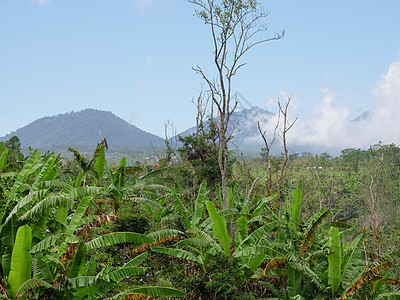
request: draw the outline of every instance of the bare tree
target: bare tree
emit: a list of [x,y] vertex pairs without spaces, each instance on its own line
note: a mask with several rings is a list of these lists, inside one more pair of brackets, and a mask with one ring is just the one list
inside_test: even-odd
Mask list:
[[164,135],[165,151],[164,155],[157,155],[160,163],[163,166],[167,166],[171,161],[175,153],[178,144],[176,128],[175,129],[174,123],[169,120],[168,121],[164,123]]
[[288,161],[288,155],[287,138],[287,134],[294,125],[297,120],[297,116],[292,123],[291,121],[290,123],[288,116],[288,110],[292,97],[286,95],[286,101],[283,106],[281,104],[279,100],[278,103],[279,109],[283,119],[283,127],[281,133],[281,137],[283,145],[284,153],[284,160],[283,164],[281,168],[281,172],[278,183],[281,184],[285,178],[285,172]]
[[378,227],[377,222],[377,215],[376,210],[378,202],[379,196],[379,191],[381,182],[380,171],[383,162],[384,156],[384,150],[380,143],[379,145],[380,155],[378,158],[375,154],[371,145],[370,149],[372,157],[374,161],[375,170],[373,175],[368,171],[371,181],[370,182],[369,189],[371,200],[371,223],[373,239],[373,249],[374,253],[378,253],[377,232]]
[[188,0],[188,2],[197,6],[196,15],[210,27],[213,45],[214,63],[217,69],[217,79],[207,76],[200,66],[193,68],[195,72],[201,76],[208,86],[211,94],[211,98],[217,109],[218,115],[219,147],[218,160],[222,184],[222,190],[224,205],[225,209],[229,207],[227,192],[228,160],[228,147],[229,135],[228,128],[230,119],[238,104],[232,97],[232,79],[236,74],[239,69],[245,65],[242,61],[243,56],[252,48],[257,45],[268,41],[281,39],[284,35],[283,31],[280,33],[275,33],[273,37],[261,37],[258,39],[260,33],[264,33],[267,29],[266,25],[261,21],[270,14],[264,11],[262,7],[254,0]]
[[278,107],[279,109],[277,117],[277,122],[273,132],[272,138],[269,143],[266,135],[266,131],[262,130],[259,121],[258,124],[258,129],[260,134],[263,139],[265,146],[267,158],[267,164],[269,175],[268,187],[271,188],[272,184],[272,177],[271,154],[271,149],[275,141],[278,134],[278,130],[280,126],[281,118],[283,123],[281,129],[280,137],[282,140],[284,160],[280,170],[280,174],[278,178],[278,185],[282,184],[285,178],[285,173],[289,159],[287,143],[287,135],[290,130],[294,125],[297,120],[297,116],[291,123],[289,120],[289,116],[288,111],[289,107],[292,97],[286,96],[286,102],[282,105],[278,99]]
[[279,129],[280,111],[278,114],[277,121],[276,125],[274,129],[272,138],[271,139],[269,143],[268,140],[266,136],[267,131],[262,131],[259,120],[258,123],[258,129],[263,140],[265,145],[266,158],[267,162],[267,166],[269,174],[268,184],[268,188],[269,190],[272,186],[272,175],[271,154],[271,149],[276,139],[277,133],[278,127]]

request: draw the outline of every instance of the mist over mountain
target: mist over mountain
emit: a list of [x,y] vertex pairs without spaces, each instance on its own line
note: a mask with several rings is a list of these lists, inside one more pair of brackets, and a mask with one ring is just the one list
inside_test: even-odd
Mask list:
[[105,137],[108,143],[112,147],[153,147],[158,148],[164,145],[163,139],[153,134],[146,132],[127,122],[108,111],[103,111],[92,109],[86,109],[78,112],[72,112],[49,117],[43,117],[15,131],[0,138],[0,141],[5,141],[16,135],[20,139],[22,149],[30,146],[33,148],[43,148],[61,145],[81,145],[94,147]]
[[[0,141],[6,141],[15,135],[19,137],[22,148],[30,147],[65,153],[68,146],[78,147],[83,145],[87,149],[93,148],[105,137],[111,148],[125,147],[124,151],[142,148],[140,152],[144,155],[152,155],[153,149],[165,147],[164,140],[156,135],[146,132],[127,122],[108,111],[103,111],[92,109],[86,109],[78,112],[72,112],[49,117],[43,117],[1,138]],[[243,152],[251,156],[257,156],[265,145],[258,129],[258,122],[260,122],[261,130],[266,133],[267,142],[271,142],[277,122],[277,114],[255,106],[255,107],[234,111],[230,121],[230,129],[234,136],[229,143],[230,149],[239,152]],[[295,125],[287,138],[289,153],[302,153],[306,152],[317,153],[327,152],[333,155],[339,155],[343,147],[338,143],[336,147],[313,141],[306,143],[300,142],[306,139],[308,133],[301,130],[301,123]],[[367,112],[346,123],[348,128],[361,125],[371,119],[371,113]],[[278,129],[274,144],[271,151],[272,155],[278,155],[283,151],[281,135],[281,129]],[[191,127],[178,135],[185,136],[196,132],[196,127]]]
[[[254,106],[253,108],[238,110],[233,113],[230,120],[230,131],[233,136],[228,145],[231,150],[244,152],[257,155],[261,152],[261,148],[265,146],[262,138],[258,130],[258,121],[261,124],[266,124],[276,120],[276,115],[270,111]],[[192,134],[196,132],[196,127],[192,127],[178,134],[183,137]],[[279,140],[273,148],[273,152],[277,154],[280,153],[279,144]],[[267,135],[270,139],[272,131],[267,130]],[[218,121],[216,117],[214,121]]]
[[[268,143],[271,143],[278,118],[277,114],[271,112],[255,106],[249,109],[236,110],[232,115],[230,123],[231,131],[233,131],[233,136],[228,146],[231,150],[244,152],[248,154],[258,155],[265,146],[263,139],[258,129],[258,122],[260,122],[261,129],[264,133]],[[307,141],[307,131],[304,131],[301,123],[296,123],[287,136],[287,144],[289,153],[297,153],[301,154],[305,152],[316,153],[320,153],[327,152],[333,155],[340,155],[340,151],[344,149],[339,140],[336,145],[324,144],[324,140]],[[371,112],[366,112],[351,120],[347,121],[345,127],[349,128],[360,125],[371,119]],[[275,140],[271,152],[274,155],[278,155],[283,151],[281,133],[281,125],[276,132]],[[185,136],[196,132],[196,127],[192,127],[178,135]],[[290,123],[294,121],[293,118]],[[354,145],[356,148],[358,145]]]

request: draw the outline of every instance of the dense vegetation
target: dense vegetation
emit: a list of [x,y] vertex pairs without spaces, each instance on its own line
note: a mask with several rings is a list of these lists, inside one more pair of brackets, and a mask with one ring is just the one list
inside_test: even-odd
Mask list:
[[[345,149],[340,157],[331,157],[325,153],[318,155],[307,153],[292,155],[281,180],[283,161],[281,157],[272,157],[271,182],[269,170],[263,158],[246,161],[231,158],[228,189],[229,209],[223,209],[220,181],[215,175],[216,158],[199,165],[194,154],[203,152],[206,140],[196,143],[193,136],[187,138],[178,161],[159,160],[163,164],[152,167],[138,164],[127,167],[125,157],[116,166],[109,166],[104,158],[107,150],[106,142],[99,143],[92,157],[85,157],[73,148],[75,160],[66,162],[53,153],[42,154],[33,149],[26,158],[20,153],[18,137],[0,145],[1,298],[56,299],[85,299],[108,298],[182,297],[189,299],[257,299],[264,298],[287,299],[395,299],[400,295],[399,264],[397,257],[400,235],[397,206],[400,202],[400,148],[394,145],[377,145],[368,150]],[[208,157],[217,154],[208,148]]]
[[[29,155],[22,155],[19,138],[15,136],[0,145],[0,298],[7,299],[138,299],[181,297],[191,299],[398,299],[400,295],[398,247],[400,240],[399,218],[400,192],[400,148],[395,145],[376,145],[367,150],[345,149],[338,158],[326,154],[288,154],[286,134],[297,120],[289,121],[288,112],[290,97],[283,103],[278,102],[280,118],[271,141],[259,127],[265,146],[259,159],[245,160],[242,154],[239,159],[227,147],[232,137],[229,123],[237,105],[232,96],[231,79],[244,64],[240,59],[250,48],[261,43],[282,38],[283,32],[273,37],[252,41],[252,37],[266,29],[259,21],[267,15],[255,0],[187,0],[198,8],[196,15],[211,28],[218,79],[210,79],[199,66],[194,69],[208,85],[209,91],[199,96],[196,133],[180,138],[181,148],[175,149],[170,139],[165,139],[166,151],[158,154],[159,162],[153,165],[129,164],[124,156],[117,165],[109,165],[105,157],[109,147],[105,138],[98,144],[93,155],[88,156],[73,148],[68,149],[75,159],[64,161],[61,155],[29,148]],[[271,146],[278,135],[283,140],[282,156],[271,156]],[[211,115],[204,104],[203,99],[211,99]],[[214,123],[214,108],[219,116]],[[202,120],[208,117],[208,127]]]

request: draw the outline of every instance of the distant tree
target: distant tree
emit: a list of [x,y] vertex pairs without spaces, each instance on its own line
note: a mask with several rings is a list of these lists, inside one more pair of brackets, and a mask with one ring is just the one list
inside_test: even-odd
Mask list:
[[[216,131],[213,128],[208,131],[204,131],[198,135],[194,134],[183,137],[179,136],[179,141],[183,144],[178,150],[182,159],[188,161],[193,168],[196,183],[206,180],[212,188],[221,181],[218,162],[218,146],[215,142]],[[209,124],[212,128],[216,125],[212,122]]]
[[9,151],[7,158],[7,164],[12,164],[14,168],[18,168],[19,163],[24,159],[24,155],[21,152],[21,144],[19,138],[16,136],[12,136],[9,140],[5,142],[5,146]]
[[242,61],[243,56],[252,48],[257,45],[268,41],[281,39],[285,32],[277,33],[272,37],[268,37],[256,39],[259,34],[264,32],[268,29],[262,21],[268,15],[256,0],[188,0],[188,2],[197,6],[196,15],[210,27],[213,45],[214,62],[217,69],[217,78],[214,79],[206,74],[200,66],[194,68],[195,72],[201,76],[208,86],[213,104],[217,107],[218,119],[217,127],[219,136],[218,161],[222,183],[222,191],[224,203],[224,208],[229,208],[227,189],[228,165],[228,148],[227,144],[231,136],[232,132],[229,128],[230,119],[237,106],[237,101],[232,101],[232,80],[239,69],[245,65]]

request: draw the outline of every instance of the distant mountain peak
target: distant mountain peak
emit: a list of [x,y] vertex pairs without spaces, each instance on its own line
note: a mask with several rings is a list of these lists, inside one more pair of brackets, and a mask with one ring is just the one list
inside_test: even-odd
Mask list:
[[357,122],[367,120],[371,118],[371,112],[369,111],[367,111],[363,113],[354,119],[350,121],[352,122]]
[[75,112],[70,112],[41,118],[1,138],[0,141],[5,141],[15,135],[19,137],[22,147],[42,148],[57,145],[77,145],[94,146],[104,138],[106,138],[110,146],[149,147],[162,147],[164,142],[162,138],[142,130],[120,118],[109,111],[103,111],[90,108]]

